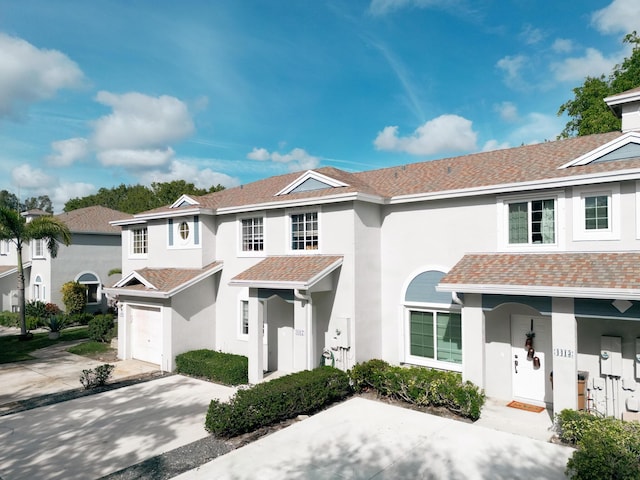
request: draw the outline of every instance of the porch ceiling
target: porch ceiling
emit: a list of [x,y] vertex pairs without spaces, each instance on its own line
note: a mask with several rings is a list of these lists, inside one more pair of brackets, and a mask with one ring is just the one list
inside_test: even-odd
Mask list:
[[342,255],[311,255],[295,256],[272,256],[265,259],[231,279],[229,285],[257,288],[281,288],[307,290],[319,282],[329,274],[342,265],[343,259]]
[[599,298],[640,299],[640,252],[596,252],[574,253],[473,254],[465,255],[439,283],[437,290],[464,293],[508,294],[543,296],[560,296],[582,298]]

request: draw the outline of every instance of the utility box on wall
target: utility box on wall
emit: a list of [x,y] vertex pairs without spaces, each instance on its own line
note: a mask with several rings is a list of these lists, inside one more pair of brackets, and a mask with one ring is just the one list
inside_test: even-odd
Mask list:
[[621,349],[622,345],[622,341],[621,337],[601,336],[600,371],[601,375],[622,377],[622,354]]
[[333,348],[337,348],[350,349],[350,319],[345,317],[339,317],[333,320],[332,327],[329,332],[331,338],[330,341],[330,346]]

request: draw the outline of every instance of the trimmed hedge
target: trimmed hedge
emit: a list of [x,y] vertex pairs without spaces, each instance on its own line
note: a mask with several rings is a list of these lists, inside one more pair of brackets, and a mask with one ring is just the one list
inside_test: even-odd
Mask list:
[[584,412],[578,412],[571,410],[563,410],[557,417],[560,438],[565,442],[577,445],[577,449],[567,463],[566,474],[569,478],[577,480],[594,480],[609,479],[632,480],[640,479],[640,424],[633,422],[626,422],[613,418],[599,418]]
[[116,335],[114,317],[109,314],[100,314],[102,315],[97,315],[88,322],[88,334],[90,339],[98,342],[109,343]]
[[258,384],[248,389],[240,390],[226,404],[215,399],[211,401],[206,417],[205,426],[208,431],[218,436],[228,438],[255,430],[303,414],[310,414],[333,402],[346,398],[351,392],[348,374],[332,367],[324,366],[311,371],[303,371]]
[[19,314],[16,312],[2,311],[0,314],[0,325],[8,327],[19,327]]
[[463,382],[460,373],[450,372],[418,367],[406,367],[392,366],[383,360],[374,359],[354,366],[350,373],[355,391],[359,392],[370,389],[376,390],[380,395],[404,401],[419,406],[426,406],[443,407],[455,414],[475,420],[479,419],[485,399],[484,393],[475,385],[470,382]]
[[248,357],[203,349],[183,353],[176,356],[176,372],[194,376],[207,378],[208,380],[228,385],[240,385],[248,383]]

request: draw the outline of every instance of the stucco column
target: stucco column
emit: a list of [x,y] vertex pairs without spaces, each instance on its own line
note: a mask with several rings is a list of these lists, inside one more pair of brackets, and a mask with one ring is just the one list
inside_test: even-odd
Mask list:
[[262,381],[263,377],[263,324],[264,322],[262,305],[258,297],[258,289],[254,288],[249,288],[248,313],[249,332],[248,359],[248,379],[250,384],[256,384]]
[[564,409],[577,409],[577,324],[574,312],[574,300],[570,298],[552,298],[552,345],[553,379],[553,409],[555,414]]
[[309,341],[311,334],[310,324],[311,322],[311,311],[312,305],[309,297],[298,292],[296,292],[294,304],[294,320],[293,353],[293,371],[296,372],[309,369],[308,361],[309,351]]
[[462,375],[464,381],[469,381],[481,388],[485,388],[485,320],[482,308],[482,294],[467,294],[464,295],[464,304],[462,308],[462,348],[463,352],[462,359],[463,366]]

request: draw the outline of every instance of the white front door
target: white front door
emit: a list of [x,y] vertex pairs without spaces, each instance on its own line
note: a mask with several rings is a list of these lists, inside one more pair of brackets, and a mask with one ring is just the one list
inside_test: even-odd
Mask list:
[[130,310],[131,326],[131,345],[132,357],[136,359],[156,364],[161,364],[161,335],[162,331],[161,312],[160,308],[137,306],[132,306]]
[[[551,344],[551,319],[547,317],[540,317],[521,315],[511,315],[511,351],[512,391],[514,399],[542,406],[546,403],[552,403],[552,392],[549,377],[552,369]],[[530,332],[535,333],[532,337],[533,359],[529,354],[529,347],[525,347],[527,337]]]

